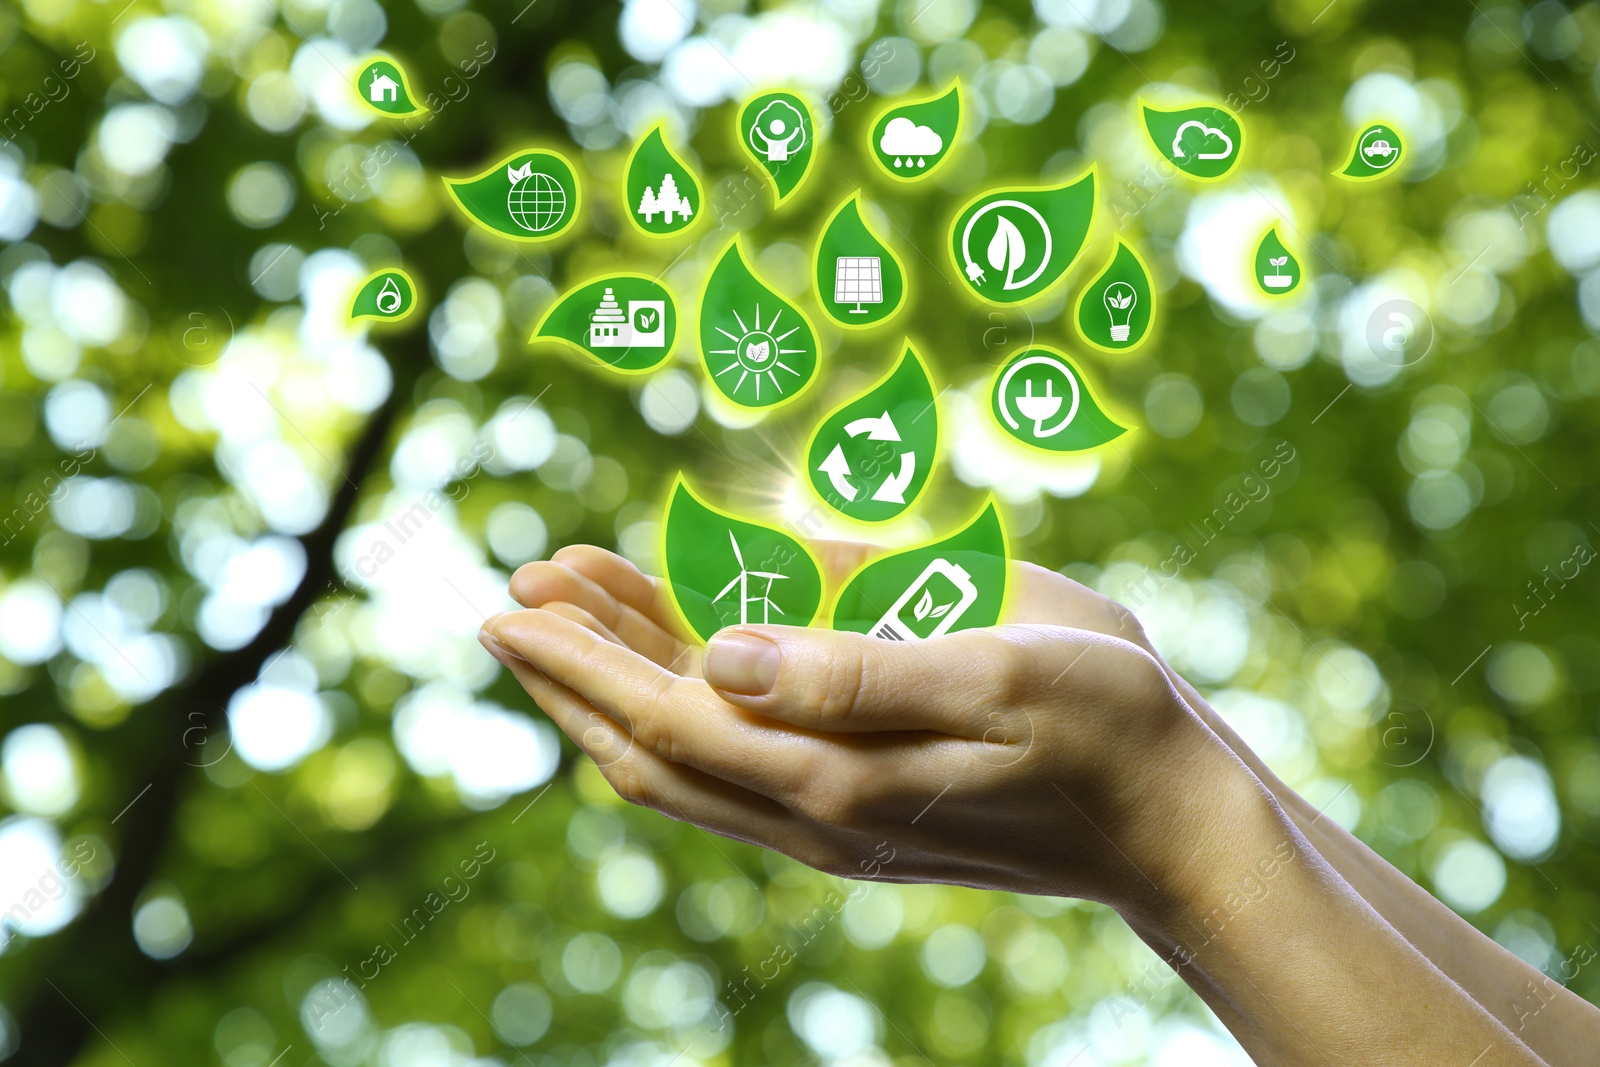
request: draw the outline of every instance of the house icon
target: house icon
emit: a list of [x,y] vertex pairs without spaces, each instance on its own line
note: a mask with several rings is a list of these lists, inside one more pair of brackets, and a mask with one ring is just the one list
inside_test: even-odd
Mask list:
[[384,102],[386,96],[388,101],[395,102],[397,98],[398,83],[386,74],[377,74],[377,68],[373,68],[374,77],[369,86],[369,98],[372,103]]

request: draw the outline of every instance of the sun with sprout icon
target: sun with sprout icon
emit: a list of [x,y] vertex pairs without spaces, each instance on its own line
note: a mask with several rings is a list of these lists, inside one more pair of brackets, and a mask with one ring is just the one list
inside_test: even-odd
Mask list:
[[701,305],[700,347],[708,376],[720,394],[731,403],[745,408],[765,408],[794,399],[810,384],[817,366],[817,343],[814,329],[803,313],[774,292],[749,271],[736,243],[730,244],[711,273]]
[[753,404],[760,405],[763,400],[763,378],[768,382],[768,403],[782,398],[785,393],[784,381],[788,380],[791,387],[803,381],[803,373],[784,361],[784,356],[804,356],[809,354],[805,347],[782,347],[785,342],[803,344],[803,338],[797,342],[790,341],[805,328],[794,315],[795,323],[784,329],[779,325],[785,314],[781,306],[773,313],[770,322],[763,323],[760,304],[755,304],[749,325],[737,311],[732,312],[738,333],[716,326],[717,332],[729,340],[734,347],[710,350],[712,355],[731,356],[732,360],[714,375],[719,378],[739,372],[737,380],[724,387],[731,400],[741,401],[747,384],[751,386]]

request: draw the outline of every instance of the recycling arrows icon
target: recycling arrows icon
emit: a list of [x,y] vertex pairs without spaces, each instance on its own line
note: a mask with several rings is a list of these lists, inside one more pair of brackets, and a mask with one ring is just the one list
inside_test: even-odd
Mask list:
[[[905,492],[910,485],[916,471],[916,456],[914,450],[900,453],[899,470],[884,480],[871,495],[871,500],[901,504],[905,503]],[[846,501],[854,502],[860,494],[851,481],[852,470],[840,444],[835,444],[822,463],[818,465],[819,472],[826,474],[833,489]],[[885,411],[881,416],[860,418],[845,424],[844,431],[851,439],[865,434],[868,440],[899,443],[902,438],[889,412]]]

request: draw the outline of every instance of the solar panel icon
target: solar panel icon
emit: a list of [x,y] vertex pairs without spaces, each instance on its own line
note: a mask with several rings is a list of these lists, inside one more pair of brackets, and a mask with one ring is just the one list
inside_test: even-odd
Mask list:
[[850,314],[868,314],[862,304],[883,304],[883,286],[881,258],[876,256],[866,257],[841,256],[836,258],[836,272],[833,301],[838,304],[856,304],[854,308],[849,310]]

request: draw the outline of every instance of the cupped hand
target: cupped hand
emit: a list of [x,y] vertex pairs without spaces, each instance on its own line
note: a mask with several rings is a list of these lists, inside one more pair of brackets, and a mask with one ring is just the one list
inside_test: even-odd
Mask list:
[[[560,727],[590,755],[622,796],[718,833],[777,849],[831,874],[901,881],[933,881],[1102,900],[1124,909],[1160,909],[1191,895],[1207,874],[1194,858],[1225,845],[1230,823],[1261,799],[1261,788],[1176,692],[1159,663],[1137,644],[1083,627],[1015,623],[912,644],[816,629],[746,626],[719,632],[703,657],[679,624],[660,584],[609,552],[578,546],[516,573],[512,594],[531,610],[506,613],[485,624],[485,643]],[[835,579],[866,551],[851,545],[824,553]],[[1035,569],[1021,565],[1012,605],[1027,611]]]

